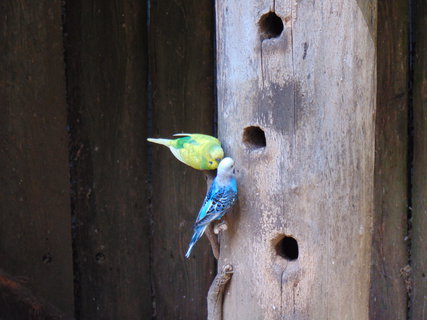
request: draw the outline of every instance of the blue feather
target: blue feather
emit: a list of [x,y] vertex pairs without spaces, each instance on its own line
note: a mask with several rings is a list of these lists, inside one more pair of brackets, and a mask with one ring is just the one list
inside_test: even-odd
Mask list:
[[188,257],[189,259],[192,250],[196,242],[200,239],[204,232],[207,226],[207,225],[200,227],[196,228],[195,226],[194,231],[192,238],[190,242],[189,247],[185,255],[187,259]]
[[237,199],[237,185],[236,180],[233,175],[229,180],[227,184],[223,185],[219,183],[217,178],[214,180],[205,198],[194,225],[194,232],[188,249],[186,255],[187,259],[189,257],[196,242],[200,239],[207,227],[212,221],[221,219],[226,212],[230,209]]

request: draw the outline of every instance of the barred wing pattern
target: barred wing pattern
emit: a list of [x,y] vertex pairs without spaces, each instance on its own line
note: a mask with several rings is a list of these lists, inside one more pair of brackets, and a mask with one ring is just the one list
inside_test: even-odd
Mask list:
[[[196,228],[208,224],[214,220],[219,219],[227,212],[227,210],[231,208],[237,198],[237,192],[230,188],[220,188],[215,194],[210,204],[209,209],[208,207],[204,217],[195,223],[194,228]],[[205,205],[206,205],[208,201],[205,201]]]

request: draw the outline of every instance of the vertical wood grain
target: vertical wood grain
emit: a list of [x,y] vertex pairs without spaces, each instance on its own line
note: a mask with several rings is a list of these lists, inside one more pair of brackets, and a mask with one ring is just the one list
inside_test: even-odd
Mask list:
[[[164,0],[151,2],[150,21],[150,68],[152,83],[152,136],[168,138],[178,132],[212,134],[214,109],[213,86],[213,7],[211,1],[177,1]],[[206,319],[206,298],[209,286],[214,276],[214,259],[207,241],[204,237],[198,243],[190,259],[184,257],[192,232],[192,227],[206,192],[206,185],[203,174],[177,161],[167,149],[161,146],[151,145],[153,159],[152,174],[152,275],[157,319]]]
[[408,139],[408,24],[408,1],[404,1],[378,2],[377,57],[377,86],[375,156],[375,168],[374,197],[375,205],[373,231],[373,240],[371,268],[370,319],[407,319],[407,290],[400,270],[408,264],[407,209]]
[[71,0],[66,2],[66,55],[70,118],[72,202],[73,208],[74,261],[76,281],[76,314],[79,319],[147,319],[151,317],[151,300],[149,254],[149,222],[146,191],[147,167],[146,155],[147,63],[147,38],[146,3],[132,0],[116,1],[87,1]]
[[[0,84],[0,217],[0,269],[19,280],[24,292],[31,292],[39,299],[53,305],[70,317],[74,312],[71,235],[70,222],[69,179],[66,122],[67,113],[63,53],[61,10],[61,1],[2,1],[0,5]],[[1,318],[18,319],[20,315],[0,310]],[[9,308],[19,311],[19,304],[14,305],[10,303]],[[2,280],[1,287],[6,284]],[[11,297],[3,297],[7,301]]]
[[427,318],[427,222],[427,112],[427,7],[427,1],[415,1],[416,4],[414,9],[415,17],[415,46],[414,69],[413,111],[414,123],[414,148],[413,171],[413,194],[412,249],[411,253],[412,265],[412,277],[411,318],[413,320]]
[[[238,207],[227,217],[229,228],[222,237],[220,264],[232,264],[235,270],[224,305],[225,319],[369,319],[370,272],[374,194],[376,71],[376,2],[362,1],[251,1],[243,3],[224,0],[217,2],[217,57],[219,136],[224,142],[226,152],[236,160],[237,177],[240,188]],[[261,16],[271,10],[283,20],[284,30],[278,38],[263,39],[258,22]],[[292,236],[298,241],[299,257],[291,262],[277,254],[275,244],[283,235]],[[242,139],[244,127],[258,126],[265,132],[266,147],[258,149],[244,143]]]

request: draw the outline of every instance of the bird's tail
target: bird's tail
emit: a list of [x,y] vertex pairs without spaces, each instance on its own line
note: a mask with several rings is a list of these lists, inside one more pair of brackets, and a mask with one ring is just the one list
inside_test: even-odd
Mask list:
[[194,229],[194,233],[190,242],[189,247],[185,255],[186,258],[189,258],[192,250],[196,242],[200,239],[204,232],[207,226],[208,225],[202,225],[204,226],[197,227]]
[[172,140],[168,139],[156,138],[148,138],[147,141],[158,144],[164,145],[168,147],[170,146]]

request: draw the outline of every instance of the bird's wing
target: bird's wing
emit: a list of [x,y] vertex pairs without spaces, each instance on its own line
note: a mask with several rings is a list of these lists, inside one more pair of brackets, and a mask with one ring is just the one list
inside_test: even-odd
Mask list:
[[212,204],[212,193],[214,193],[215,186],[213,185],[212,185],[205,197],[197,218],[195,223],[196,225],[198,221],[202,220],[205,216],[207,211],[208,211]]
[[203,215],[199,215],[199,216],[194,226],[195,228],[204,225],[208,224],[214,220],[221,218],[225,213],[234,203],[236,199],[237,194],[232,190],[228,188],[221,188],[215,193],[210,201],[206,202],[206,207]]

